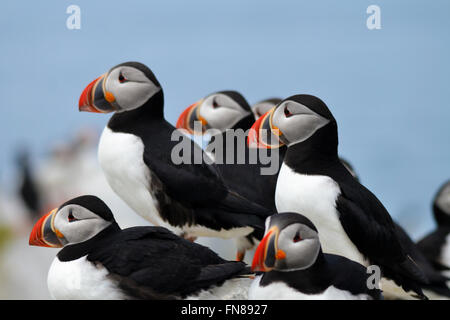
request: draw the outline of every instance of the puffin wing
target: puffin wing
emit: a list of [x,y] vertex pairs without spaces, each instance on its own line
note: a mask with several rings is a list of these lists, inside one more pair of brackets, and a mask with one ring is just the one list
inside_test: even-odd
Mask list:
[[432,262],[437,269],[442,270],[449,270],[449,268],[445,266],[438,262],[439,258],[441,254],[442,245],[446,243],[446,238],[450,233],[450,227],[439,227],[439,228],[422,239],[416,244],[421,251],[428,259],[428,260]]
[[400,243],[396,232],[394,223],[386,209],[378,199],[367,189],[361,185],[356,188],[351,187],[344,183],[340,183],[341,192],[336,202],[336,207],[340,215],[340,221],[345,231],[361,253],[371,261],[369,262],[379,265],[382,269],[386,276],[394,280],[397,284],[402,286],[406,291],[412,290],[422,297],[424,297],[421,286],[428,283],[428,280],[422,271],[411,257],[405,253],[404,249]]
[[193,209],[194,213],[204,219],[214,221],[219,224],[218,227],[230,227],[251,226],[255,228],[263,228],[265,218],[274,212],[253,202],[226,187],[220,175],[213,165],[209,165],[205,163],[195,164],[175,164],[170,160],[158,158],[157,155],[144,152],[144,161],[153,174],[152,178],[152,182],[159,189],[161,194],[167,195],[173,200],[179,203],[183,207]]
[[119,236],[111,242],[99,246],[88,255],[87,259],[92,262],[101,264],[110,272],[110,276],[118,282],[119,287],[131,297],[146,299],[169,299],[183,297],[202,289],[206,289],[213,285],[219,284],[225,280],[245,272],[246,268],[244,263],[227,261],[221,258],[213,251],[201,245],[187,241],[175,235],[163,227],[135,227],[123,230]]

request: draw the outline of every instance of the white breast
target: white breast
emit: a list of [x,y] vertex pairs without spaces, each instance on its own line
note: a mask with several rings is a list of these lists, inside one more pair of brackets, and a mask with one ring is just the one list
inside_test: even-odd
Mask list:
[[443,265],[449,268],[450,268],[450,235],[449,233],[446,237],[445,243],[443,245],[441,251],[440,257],[438,262]]
[[325,176],[298,174],[291,170],[287,165],[283,164],[280,170],[276,188],[275,197],[276,206],[278,212],[298,212],[305,216],[313,222],[319,232],[319,236],[323,251],[329,253],[340,255],[367,266],[367,262],[349,238],[343,228],[339,220],[339,213],[336,209],[336,200],[340,193],[340,189],[337,183],[329,177]]
[[74,300],[101,299],[110,300],[125,299],[126,297],[117,287],[113,281],[107,277],[108,272],[103,266],[96,266],[87,260],[86,256],[72,261],[62,262],[57,258],[55,258],[50,268],[47,281],[50,294],[53,299],[64,300],[72,299]]
[[332,286],[328,287],[324,292],[316,294],[308,294],[302,293],[288,286],[282,282],[275,282],[263,287],[260,283],[262,276],[257,276],[251,285],[249,292],[249,300],[370,300],[373,298],[366,294],[355,295],[348,291],[338,289]]
[[239,278],[229,279],[219,286],[214,286],[208,289],[209,290],[204,290],[195,295],[190,296],[185,299],[188,300],[248,300],[248,294],[249,288],[253,280],[244,276],[243,278]]
[[212,237],[233,238],[239,236],[245,236],[254,230],[250,227],[215,230],[199,225],[188,225],[181,227],[176,227],[172,226],[163,220],[158,212],[156,200],[152,196],[151,191],[151,177],[149,169],[143,161],[144,145],[140,138],[132,134],[115,132],[106,127],[103,132],[99,143],[98,154],[100,164],[110,186],[134,211],[153,224],[165,227],[179,235],[183,233],[187,236],[205,236]]
[[155,225],[160,225],[169,228],[178,233],[180,232],[163,221],[160,216],[157,209],[156,203],[150,192],[150,172],[143,159],[144,145],[141,139],[134,135],[126,133],[117,133],[106,127],[103,132],[99,143],[98,154],[99,161],[108,182],[111,187],[131,208],[145,219]]

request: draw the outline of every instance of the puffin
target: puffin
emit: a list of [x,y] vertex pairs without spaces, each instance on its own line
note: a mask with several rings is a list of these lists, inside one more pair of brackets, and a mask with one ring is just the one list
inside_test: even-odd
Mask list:
[[308,218],[296,212],[285,212],[268,217],[266,223],[266,232],[255,253],[251,270],[262,273],[255,277],[249,289],[249,300],[274,300],[278,299],[289,300],[378,300],[383,298],[379,285],[369,278],[371,274],[363,265],[341,256],[333,254],[324,253],[321,248],[318,230]]
[[418,246],[423,253],[434,265],[438,269],[442,271],[446,275],[450,276],[450,180],[448,180],[440,187],[434,198],[432,207],[434,218],[437,224],[437,229],[427,235],[417,243]]
[[208,248],[179,237],[165,228],[157,226],[141,226],[124,229],[120,228],[108,206],[98,196],[84,195],[69,200],[45,215],[35,224],[30,235],[29,244],[33,246],[61,248],[50,267],[47,281],[49,291],[53,299],[109,299],[113,300],[136,299],[245,299],[251,281],[249,268],[242,262],[224,260]]
[[[267,112],[262,121],[255,122],[248,138],[248,144],[269,148],[273,145],[285,144],[288,148],[278,176],[275,199],[278,212],[300,212],[312,221],[319,231],[319,236],[324,252],[343,256],[363,265],[376,265],[380,267],[384,276],[403,288],[404,292],[413,291],[420,299],[427,299],[422,290],[423,285],[428,284],[428,280],[419,266],[405,251],[397,234],[394,222],[386,209],[373,193],[357,181],[338,158],[338,135],[337,122],[329,109],[321,99],[311,95],[301,94],[289,97]],[[269,129],[276,140],[260,141],[261,131]]]
[[[243,237],[253,232],[259,240],[263,235],[265,218],[273,212],[243,197],[226,185],[215,165],[210,163],[200,147],[182,134],[188,141],[188,149],[178,154],[191,151],[189,163],[174,158],[174,152],[183,142],[173,138],[176,129],[164,117],[164,99],[162,87],[151,70],[144,64],[137,62],[126,62],[113,67],[107,72],[89,84],[82,93],[79,100],[79,110],[97,113],[105,113],[114,112],[101,136],[98,149],[98,158],[103,171],[110,186],[131,208],[154,225],[166,227],[176,234],[192,240],[199,236],[216,237],[225,239]],[[204,161],[197,161],[196,155],[200,155]]]
[[[276,210],[274,198],[277,175],[283,159],[286,147],[267,151],[267,157],[262,158],[259,154],[255,154],[255,161],[251,162],[250,152],[256,149],[249,149],[246,143],[247,135],[255,120],[254,115],[249,104],[242,94],[236,91],[227,90],[213,93],[186,108],[180,115],[177,121],[176,127],[183,130],[192,135],[204,135],[211,131],[211,139],[206,150],[214,161],[219,172],[228,186],[246,198],[272,211]],[[262,174],[262,168],[268,166],[267,159],[274,161],[272,174]],[[228,161],[229,154],[233,155],[232,161]],[[242,160],[238,157],[242,154]],[[218,148],[219,152],[215,152]]]
[[[247,135],[255,120],[255,114],[247,101],[240,92],[232,90],[225,90],[210,94],[187,107],[180,115],[176,123],[176,128],[183,130],[192,135],[206,135],[210,133],[211,137],[205,152],[213,159],[218,170],[227,186],[245,198],[274,212],[276,211],[274,197],[278,171],[284,157],[285,147],[274,150],[268,150],[266,157],[262,158],[258,153],[254,155],[255,161],[251,162],[251,155],[246,143]],[[258,238],[251,234],[245,237],[236,238],[238,251],[235,259],[243,261],[246,251],[254,247]],[[258,110],[268,105],[273,107],[278,99],[267,99],[258,104]],[[262,174],[262,168],[269,165],[267,160],[273,161],[273,174]],[[230,162],[228,158],[230,154],[234,155]],[[239,159],[240,155],[244,157]]]
[[[423,253],[415,242],[411,238],[405,230],[394,219],[395,231],[406,253],[411,256],[421,269],[430,283],[423,286],[425,295],[431,299],[450,299],[450,289],[448,284],[447,284],[450,279],[446,276],[441,274],[438,268],[433,265]],[[353,165],[347,160],[340,158],[341,162],[357,181],[360,182],[360,179],[355,170]]]
[[278,103],[282,101],[282,99],[277,97],[273,97],[275,98],[270,98],[259,101],[251,106],[252,111],[256,120],[258,119],[268,111],[278,104]]

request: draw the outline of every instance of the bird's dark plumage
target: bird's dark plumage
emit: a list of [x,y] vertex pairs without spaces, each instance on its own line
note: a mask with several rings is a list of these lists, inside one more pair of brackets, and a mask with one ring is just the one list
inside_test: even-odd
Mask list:
[[79,244],[68,245],[59,252],[58,257],[61,261],[73,260],[87,254],[87,260],[95,264],[99,264],[108,270],[110,278],[116,281],[119,286],[129,298],[146,299],[173,299],[182,298],[221,283],[235,276],[248,273],[248,269],[244,263],[224,260],[208,248],[181,238],[164,228],[160,227],[135,227],[121,230],[115,223],[90,240]]
[[203,156],[203,152],[199,146],[190,140],[191,154],[191,164],[174,164],[171,158],[172,151],[179,142],[171,140],[172,133],[176,129],[162,118],[156,110],[162,109],[163,97],[157,98],[158,93],[144,106],[131,111],[114,114],[108,123],[108,127],[115,132],[130,133],[139,137],[144,145],[144,151],[143,160],[151,172],[152,186],[149,190],[158,201],[160,216],[172,225],[177,226],[200,224],[215,230],[249,226],[260,230],[260,236],[263,232],[265,218],[273,212],[238,195],[227,187],[215,166],[207,164],[203,161],[196,164],[195,155]]
[[320,252],[316,262],[310,267],[304,270],[285,272],[271,270],[269,273],[264,273],[260,282],[260,286],[266,286],[274,282],[280,281],[300,292],[307,294],[319,294],[323,292],[328,288],[332,286],[338,289],[347,291],[355,295],[362,294],[366,294],[370,296],[374,299],[382,299],[381,290],[375,288],[369,289],[367,285],[367,280],[370,275],[362,265],[344,257],[332,254],[328,254]]

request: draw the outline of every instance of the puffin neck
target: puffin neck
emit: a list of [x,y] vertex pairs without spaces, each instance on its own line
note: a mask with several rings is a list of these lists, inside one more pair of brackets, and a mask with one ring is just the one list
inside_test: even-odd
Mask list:
[[58,252],[57,256],[59,260],[63,262],[75,260],[80,258],[88,254],[104,241],[106,239],[107,239],[121,231],[121,229],[114,220],[111,225],[106,228],[90,239],[86,241],[79,243],[67,245],[62,249]]
[[439,226],[445,226],[450,227],[450,215],[445,213],[443,210],[434,203],[433,205],[433,209],[434,217],[436,221]]
[[320,173],[320,168],[326,168],[340,162],[339,161],[338,154],[338,145],[337,126],[335,120],[317,131],[309,138],[303,142],[292,145],[288,147],[284,160],[285,164],[298,173],[307,173],[309,174]]
[[[234,126],[229,129],[231,130],[243,129],[247,136],[247,134],[246,130],[250,129],[254,122],[254,118],[253,114],[250,114],[237,122]],[[209,143],[210,144],[214,141],[214,137],[222,136],[223,140],[221,141],[226,141],[225,138],[227,134],[226,130],[222,132],[219,132],[211,137],[211,139]]]
[[321,248],[315,262],[311,266],[306,269],[289,271],[280,271],[274,270],[264,274],[263,278],[261,280],[262,285],[268,284],[275,281],[279,281],[287,283],[289,286],[305,293],[311,294],[323,292],[328,286],[328,276],[330,272]]
[[238,129],[243,129],[244,131],[250,129],[253,124],[255,121],[253,114],[252,113],[239,120],[231,129],[235,130]]
[[164,120],[164,98],[162,89],[154,95],[142,106],[132,110],[128,111],[118,112],[113,115],[108,123],[108,127],[114,131],[123,131],[133,123],[133,126],[149,124],[156,121],[160,121]]

